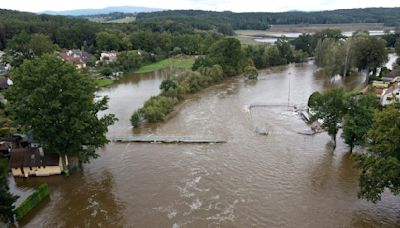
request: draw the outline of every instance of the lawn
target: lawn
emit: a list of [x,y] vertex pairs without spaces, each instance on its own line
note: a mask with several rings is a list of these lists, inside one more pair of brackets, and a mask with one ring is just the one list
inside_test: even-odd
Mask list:
[[97,87],[105,87],[112,84],[113,82],[113,80],[109,79],[94,79],[95,83]]
[[194,58],[183,58],[179,59],[175,58],[169,58],[152,64],[143,66],[136,71],[134,72],[137,73],[146,73],[160,70],[168,67],[183,68],[190,68],[193,66],[194,62]]

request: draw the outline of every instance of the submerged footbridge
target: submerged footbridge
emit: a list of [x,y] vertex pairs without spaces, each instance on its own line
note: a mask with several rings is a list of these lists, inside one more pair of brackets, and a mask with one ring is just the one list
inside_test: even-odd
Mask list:
[[146,143],[226,143],[227,141],[223,139],[215,137],[209,136],[179,136],[173,135],[175,136],[167,135],[164,136],[160,135],[137,135],[135,136],[127,136],[113,137],[112,136],[111,141],[118,142],[125,142]]

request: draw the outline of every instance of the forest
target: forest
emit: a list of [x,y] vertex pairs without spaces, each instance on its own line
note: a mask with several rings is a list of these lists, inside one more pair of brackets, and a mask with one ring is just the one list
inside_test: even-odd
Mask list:
[[328,11],[308,12],[294,11],[278,13],[266,13],[262,12],[248,13],[236,13],[227,11],[223,12],[219,12],[195,10],[175,10],[146,13],[139,13],[136,18],[138,22],[151,21],[174,20],[183,20],[190,21],[194,24],[198,23],[211,21],[212,24],[219,23],[225,24],[225,26],[234,30],[241,29],[254,29],[259,30],[268,29],[270,25],[297,24],[329,24],[352,23],[383,23],[388,26],[395,26],[400,24],[400,8],[366,8],[364,9],[348,9]]

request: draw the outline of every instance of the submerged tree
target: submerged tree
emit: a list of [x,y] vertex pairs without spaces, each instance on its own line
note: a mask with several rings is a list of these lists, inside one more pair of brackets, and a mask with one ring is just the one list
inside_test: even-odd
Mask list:
[[371,130],[367,133],[370,140],[368,153],[356,155],[357,165],[362,171],[359,180],[360,189],[359,193],[359,197],[374,202],[380,201],[382,192],[388,189],[395,195],[400,195],[400,112],[393,104],[383,110],[375,113]]
[[98,117],[98,112],[107,109],[107,97],[97,102],[93,100],[95,89],[94,83],[89,77],[78,72],[73,65],[65,62],[54,56],[49,55],[45,55],[40,58],[30,61],[26,61],[12,73],[12,78],[14,82],[14,86],[8,90],[6,96],[10,104],[9,109],[11,115],[17,124],[24,130],[32,130],[33,135],[47,151],[58,154],[61,156],[65,170],[68,171],[66,166],[65,155],[79,155],[80,161],[87,162],[92,158],[99,157],[94,149],[102,146],[108,142],[105,135],[109,125],[113,124],[116,119],[113,114],[108,114]]
[[345,117],[344,115],[343,133],[342,137],[344,138],[345,143],[350,146],[350,151],[351,153],[355,145],[365,145],[367,140],[367,134],[370,129],[372,124],[373,114],[376,107],[378,107],[378,102],[375,94],[357,95],[348,96],[347,103],[348,108]]
[[354,58],[355,66],[360,70],[365,70],[367,75],[366,82],[367,84],[369,81],[369,76],[371,72],[376,73],[378,67],[379,67],[386,62],[388,58],[386,48],[386,44],[385,40],[367,35],[360,35],[353,38],[354,46]]
[[330,90],[325,93],[320,95],[315,93],[309,101],[311,107],[315,113],[312,118],[315,119],[321,119],[323,122],[321,126],[326,129],[328,134],[331,138],[333,142],[334,148],[336,147],[336,136],[339,129],[339,124],[341,123],[346,110],[345,95],[345,91],[341,88],[337,88]]
[[17,198],[17,196],[12,195],[9,191],[8,183],[6,175],[4,175],[6,169],[7,171],[8,167],[3,167],[3,163],[1,161],[0,163],[0,214],[0,221],[4,222],[6,224],[10,224],[14,222],[14,209],[15,207],[13,205]]

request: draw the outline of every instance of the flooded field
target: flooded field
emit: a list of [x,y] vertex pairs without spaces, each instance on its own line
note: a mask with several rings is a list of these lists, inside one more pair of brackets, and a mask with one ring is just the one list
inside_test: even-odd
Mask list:
[[[159,93],[158,87],[167,72],[126,76],[110,87],[99,91],[100,96],[106,95],[110,97],[108,112],[115,113],[120,120],[109,129],[108,137],[147,133],[162,135],[196,135],[213,136],[227,140],[226,144],[184,144],[110,143],[99,151],[101,157],[84,166],[82,170],[74,170],[70,177],[58,176],[43,178],[17,179],[13,189],[24,192],[45,181],[49,184],[50,198],[21,223],[27,227],[233,227],[398,227],[400,223],[400,199],[386,193],[377,205],[357,199],[358,172],[353,166],[353,161],[347,147],[339,139],[336,151],[331,151],[327,145],[329,138],[325,133],[307,137],[296,133],[307,127],[297,114],[288,109],[285,105],[305,105],[310,94],[316,90],[323,91],[333,85],[326,79],[317,75],[315,64],[309,63],[280,67],[261,71],[258,82],[247,82],[240,77],[234,77],[194,95],[178,106],[179,112],[174,113],[169,120],[164,123],[132,130],[129,121],[130,115],[151,96]],[[365,79],[359,76],[353,76],[336,82],[351,90]],[[248,109],[251,104],[272,104],[281,106]],[[267,128],[270,135],[264,136],[254,133],[257,127]]]

